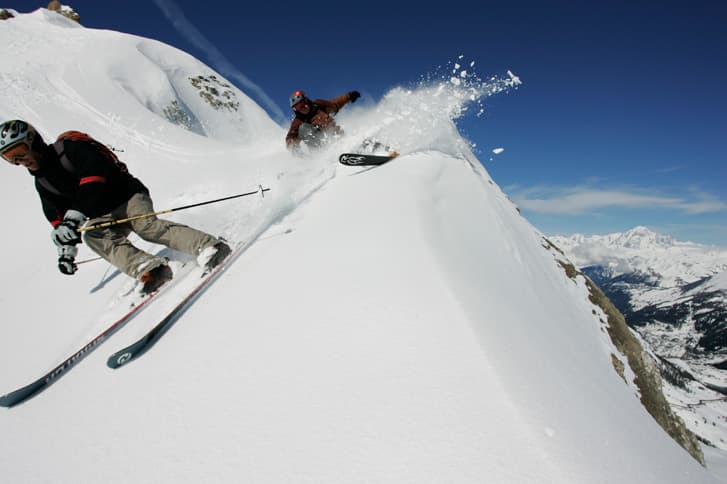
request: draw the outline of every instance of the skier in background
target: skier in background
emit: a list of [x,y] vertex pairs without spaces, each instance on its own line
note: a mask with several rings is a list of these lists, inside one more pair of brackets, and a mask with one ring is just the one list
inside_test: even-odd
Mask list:
[[[44,214],[53,227],[51,237],[59,252],[58,267],[63,274],[73,275],[76,271],[77,244],[81,243],[81,233],[77,230],[86,223],[93,225],[155,212],[148,189],[132,175],[112,151],[83,133],[69,132],[62,134],[54,144],[47,145],[33,126],[19,119],[0,124],[0,156],[11,164],[25,167],[34,178]],[[132,245],[127,237],[133,231],[143,239],[195,256],[202,267],[210,269],[223,261],[232,250],[225,242],[211,235],[184,225],[149,216],[124,223],[83,232],[83,241],[95,252],[120,270],[143,283],[141,292],[149,295],[174,276],[165,259],[145,252]]]
[[286,147],[295,154],[301,154],[301,141],[305,142],[310,148],[317,148],[321,146],[333,135],[339,135],[344,132],[335,122],[331,114],[335,114],[347,104],[355,102],[360,96],[359,91],[351,91],[331,100],[320,99],[310,100],[303,91],[297,90],[290,96],[290,105],[295,114],[286,137]]

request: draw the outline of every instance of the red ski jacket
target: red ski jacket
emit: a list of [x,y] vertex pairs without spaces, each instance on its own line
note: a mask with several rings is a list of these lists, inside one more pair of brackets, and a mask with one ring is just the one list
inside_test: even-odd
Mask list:
[[310,102],[311,106],[309,113],[305,115],[296,112],[286,137],[286,144],[290,149],[300,143],[299,130],[302,124],[308,123],[326,133],[341,133],[341,129],[330,115],[336,113],[351,101],[350,93],[346,93],[331,100],[317,99]]

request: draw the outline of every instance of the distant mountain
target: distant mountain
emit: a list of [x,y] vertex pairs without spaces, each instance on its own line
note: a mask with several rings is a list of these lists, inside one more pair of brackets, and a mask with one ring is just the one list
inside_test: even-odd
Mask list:
[[727,262],[727,249],[677,241],[670,236],[656,233],[645,227],[637,227],[624,233],[589,236],[579,235],[550,237],[551,241],[565,252],[574,263],[599,286],[623,314],[628,325],[639,334],[662,363],[661,373],[672,388],[666,395],[693,431],[709,442],[723,448],[727,448],[727,404],[724,399],[727,394]]
[[[568,253],[574,263],[580,267],[601,267],[608,278],[637,273],[659,279],[658,286],[663,288],[670,287],[681,287],[727,270],[727,248],[720,248],[692,243],[677,241],[670,236],[656,233],[645,227],[637,227],[626,232],[603,235],[586,236],[577,234],[568,237],[558,236],[550,238],[555,244]],[[652,301],[636,297],[632,303],[638,306]]]

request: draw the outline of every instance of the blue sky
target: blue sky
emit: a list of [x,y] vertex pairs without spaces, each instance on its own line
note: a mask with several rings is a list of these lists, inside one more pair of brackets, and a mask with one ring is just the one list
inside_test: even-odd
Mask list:
[[[312,97],[331,97],[356,88],[374,102],[395,85],[410,86],[462,55],[481,77],[504,75],[509,68],[524,81],[520,89],[486,99],[484,116],[469,116],[459,122],[461,132],[481,149],[478,154],[493,177],[534,225],[547,234],[608,233],[643,225],[684,240],[727,246],[727,11],[726,2],[607,2],[598,6],[587,2],[477,2],[468,0],[427,6],[421,2],[262,2],[252,5],[240,1],[128,0],[111,12],[106,1],[70,0],[86,27],[112,29],[157,39],[180,48],[201,59],[247,92],[278,121],[288,119],[287,99],[291,91],[304,88]],[[503,154],[491,155],[491,148],[505,147]]]

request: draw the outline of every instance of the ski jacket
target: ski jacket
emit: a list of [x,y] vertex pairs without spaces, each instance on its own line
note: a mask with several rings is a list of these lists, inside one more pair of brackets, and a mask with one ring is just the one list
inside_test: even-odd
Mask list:
[[67,210],[71,209],[79,211],[90,218],[95,218],[109,213],[128,200],[136,193],[143,192],[148,193],[148,189],[136,178],[129,174],[124,164],[120,162],[110,150],[92,139],[85,140],[60,139],[54,144],[46,147],[39,162],[39,170],[30,172],[35,178],[35,187],[39,194],[44,214],[47,219],[54,227],[60,223]]
[[308,123],[316,128],[328,133],[340,133],[341,129],[335,122],[333,118],[330,114],[335,114],[347,104],[351,101],[349,92],[342,95],[331,100],[319,99],[311,101],[311,108],[308,114],[304,115],[296,112],[295,117],[291,123],[290,128],[286,136],[286,145],[290,148],[300,143],[299,130],[302,124]]

